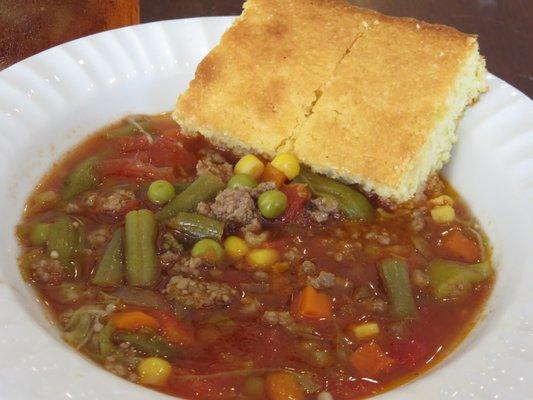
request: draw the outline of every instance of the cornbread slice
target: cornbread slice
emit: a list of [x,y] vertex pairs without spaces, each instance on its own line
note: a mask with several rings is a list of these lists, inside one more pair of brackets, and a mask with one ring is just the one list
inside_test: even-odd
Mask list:
[[294,127],[301,123],[315,99],[315,92],[331,75],[337,64],[363,28],[364,14],[342,1],[332,0],[249,0],[244,5],[244,11],[229,30],[225,32],[219,44],[202,60],[188,89],[179,99],[173,116],[185,130],[199,132],[213,141],[239,151],[251,151],[273,156],[281,142],[290,136]]
[[485,63],[479,53],[476,39],[447,27],[424,24],[414,20],[380,17],[371,29],[355,42],[349,53],[339,64],[331,78],[323,87],[323,92],[312,113],[296,130],[286,147],[314,170],[347,182],[360,184],[364,190],[397,202],[408,200],[426,180],[429,175],[439,170],[448,161],[453,143],[457,140],[456,125],[465,108],[485,89]]
[[424,183],[430,174],[439,170],[449,158],[452,145],[456,139],[456,124],[466,106],[474,101],[485,88],[485,64],[479,53],[476,38],[444,26],[428,24],[411,19],[389,17],[352,6],[342,0],[247,0],[241,16],[223,36],[220,43],[201,62],[187,91],[179,97],[173,117],[187,132],[199,132],[217,144],[239,152],[248,151],[270,156],[280,151],[291,151],[314,170],[350,183],[357,183],[365,190],[396,203],[408,200]]

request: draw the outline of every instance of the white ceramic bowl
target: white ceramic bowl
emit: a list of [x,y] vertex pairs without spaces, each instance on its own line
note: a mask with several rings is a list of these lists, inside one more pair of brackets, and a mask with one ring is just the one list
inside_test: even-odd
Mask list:
[[[182,92],[193,75],[197,63],[217,41],[232,19],[226,17],[170,21],[130,27],[85,38],[51,49],[0,72],[0,244],[0,398],[6,400],[37,399],[155,399],[168,397],[120,379],[98,367],[62,343],[56,328],[50,324],[30,288],[20,278],[16,262],[18,251],[14,229],[21,215],[25,200],[39,179],[61,155],[81,141],[89,133],[130,113],[154,113],[171,109],[178,93]],[[455,352],[425,376],[381,396],[385,399],[533,399],[533,240],[533,106],[531,100],[498,78],[490,76],[490,92],[467,112],[459,127],[460,140],[444,173],[468,202],[492,241],[498,273],[497,282],[484,318]]]

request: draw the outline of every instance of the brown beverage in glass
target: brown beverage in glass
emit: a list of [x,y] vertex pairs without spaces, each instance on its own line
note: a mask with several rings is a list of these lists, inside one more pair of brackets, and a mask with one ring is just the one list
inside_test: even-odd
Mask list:
[[91,34],[102,31],[139,23],[139,0],[0,0],[0,70],[20,60],[61,43]]

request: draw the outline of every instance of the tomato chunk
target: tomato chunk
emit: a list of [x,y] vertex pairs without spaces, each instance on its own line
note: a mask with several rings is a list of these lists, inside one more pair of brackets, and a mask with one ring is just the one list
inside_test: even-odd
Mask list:
[[280,219],[284,222],[303,222],[305,215],[304,216],[305,206],[311,197],[311,193],[307,185],[296,183],[294,184],[290,184],[283,186],[280,190],[286,195],[288,200],[286,209]]
[[157,167],[171,167],[182,168],[186,173],[190,173],[194,172],[198,161],[197,157],[184,148],[183,144],[174,138],[166,136],[157,136],[155,140],[147,150],[149,156],[152,164]]
[[158,168],[141,160],[140,158],[136,157],[134,158],[124,158],[103,160],[98,167],[98,171],[102,176],[117,175],[136,178],[147,179],[159,179],[174,180],[174,176],[173,169],[169,167]]
[[186,324],[179,322],[175,316],[167,312],[155,310],[152,310],[151,313],[158,321],[164,336],[171,342],[184,345],[192,345],[195,341],[194,334],[192,328]]

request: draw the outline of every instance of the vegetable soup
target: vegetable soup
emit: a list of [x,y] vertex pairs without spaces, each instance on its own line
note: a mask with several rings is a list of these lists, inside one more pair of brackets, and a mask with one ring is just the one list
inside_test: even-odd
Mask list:
[[412,379],[443,358],[469,332],[490,292],[494,277],[487,240],[464,203],[439,175],[431,178],[424,191],[405,204],[387,204],[357,189],[309,171],[291,153],[278,154],[272,161],[253,154],[237,155],[213,146],[200,136],[185,136],[167,114],[152,116],[133,116],[94,135],[69,154],[41,181],[29,200],[17,233],[21,244],[20,269],[24,278],[34,286],[62,328],[65,341],[111,372],[133,382],[188,399],[292,399],[345,400],[368,397]]

